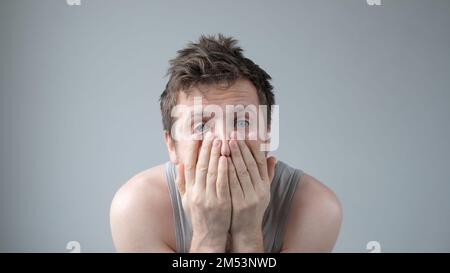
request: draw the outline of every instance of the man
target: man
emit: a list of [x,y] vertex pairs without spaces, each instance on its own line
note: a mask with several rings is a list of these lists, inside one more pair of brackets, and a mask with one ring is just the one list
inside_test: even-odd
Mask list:
[[[201,36],[197,43],[191,43],[178,54],[170,63],[168,74],[170,78],[160,99],[166,146],[170,157],[170,162],[146,170],[136,175],[120,188],[113,200],[110,214],[112,235],[117,251],[126,252],[325,252],[333,250],[340,228],[342,215],[340,203],[333,192],[315,178],[268,155],[264,145],[271,142],[272,114],[270,108],[275,102],[269,75],[257,65],[244,56],[236,40],[219,34],[218,36]],[[269,110],[254,110],[261,105],[269,106]]]

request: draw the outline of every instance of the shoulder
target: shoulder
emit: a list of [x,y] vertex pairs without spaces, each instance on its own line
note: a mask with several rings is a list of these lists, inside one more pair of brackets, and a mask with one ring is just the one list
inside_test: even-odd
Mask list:
[[300,179],[292,201],[291,209],[283,247],[292,251],[299,252],[305,251],[309,252],[332,251],[340,230],[342,219],[342,206],[335,193],[320,181],[307,173],[303,173]]
[[166,217],[172,214],[169,194],[165,176],[164,163],[139,173],[128,180],[116,193],[112,201],[110,211],[110,218],[111,230],[115,246],[118,251],[163,251],[167,246],[172,245],[174,240],[171,231],[172,225],[172,217]]
[[321,210],[326,211],[328,216],[334,216],[333,219],[337,219],[341,217],[342,211],[341,204],[337,196],[333,191],[320,181],[314,177],[306,173],[304,173],[300,178],[294,198],[294,204],[307,206],[313,208],[317,212]]
[[112,203],[112,209],[119,211],[123,209],[126,209],[133,205],[149,205],[152,199],[148,197],[157,197],[161,195],[159,194],[168,188],[165,186],[164,165],[159,165],[136,174],[132,177],[124,184],[119,188],[114,197]]

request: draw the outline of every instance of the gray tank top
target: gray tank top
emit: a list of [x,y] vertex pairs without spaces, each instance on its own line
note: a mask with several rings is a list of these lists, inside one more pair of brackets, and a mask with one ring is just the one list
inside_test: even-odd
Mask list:
[[[284,235],[291,203],[299,181],[304,172],[301,170],[293,168],[281,161],[277,161],[274,177],[271,186],[271,196],[269,204],[264,214],[262,227],[265,252],[280,252],[282,247]],[[177,173],[175,165],[169,161],[165,165],[167,181],[173,210],[176,239],[176,253],[185,253],[189,252],[192,235],[192,228],[190,220],[186,215],[182,205],[181,196],[176,185],[176,177]]]

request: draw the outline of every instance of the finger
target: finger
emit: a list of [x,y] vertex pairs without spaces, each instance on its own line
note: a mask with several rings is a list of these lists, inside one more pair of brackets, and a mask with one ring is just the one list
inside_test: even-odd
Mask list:
[[224,156],[220,156],[218,168],[217,190],[217,196],[219,200],[229,200],[230,198],[229,178],[228,177],[228,167],[227,158]]
[[184,168],[183,164],[177,164],[176,169],[177,167],[177,171],[176,184],[181,195],[182,197],[186,191],[186,182],[185,177]]
[[268,173],[268,169],[266,161],[266,158],[264,154],[260,149],[260,146],[261,142],[256,140],[247,140],[246,142],[251,151],[254,158],[258,166],[258,169],[260,173],[260,177],[266,181],[268,177],[269,179]]
[[195,182],[195,175],[197,160],[199,141],[197,140],[191,140],[193,141],[189,141],[187,149],[187,156],[185,164],[183,167],[183,171],[185,172],[186,186],[187,187],[193,186]]
[[269,182],[270,183],[272,182],[274,177],[275,171],[277,160],[275,157],[271,156],[272,157],[267,158],[267,166],[268,170]]
[[251,178],[251,181],[255,187],[255,183],[259,183],[261,181],[261,177],[259,171],[258,166],[249,148],[248,148],[246,143],[242,140],[238,140],[238,145],[240,149],[243,159]]
[[208,168],[213,137],[212,133],[208,132],[203,140],[202,145],[200,149],[199,155],[196,168],[195,187],[199,187],[200,188],[205,189],[206,179]]
[[232,202],[235,202],[243,199],[244,197],[244,193],[242,188],[239,182],[234,165],[231,159],[228,156],[227,160],[228,174],[230,191],[231,195]]
[[211,196],[216,196],[217,193],[216,188],[217,179],[218,173],[218,168],[220,153],[221,146],[221,142],[218,138],[213,141],[212,148],[210,154],[210,158],[209,162],[207,175],[206,182],[206,192],[207,194],[211,194]]
[[237,140],[233,139],[229,141],[230,145],[232,161],[233,163],[240,183],[244,192],[245,197],[246,196],[251,193],[254,189],[247,167],[242,157],[241,152],[238,145]]

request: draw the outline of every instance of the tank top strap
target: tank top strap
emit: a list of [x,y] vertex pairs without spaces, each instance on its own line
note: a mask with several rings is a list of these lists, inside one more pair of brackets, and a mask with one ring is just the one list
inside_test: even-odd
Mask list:
[[174,220],[176,240],[176,253],[185,253],[189,252],[190,244],[190,239],[192,236],[192,230],[191,226],[190,221],[186,216],[182,204],[181,196],[178,190],[176,183],[177,172],[175,164],[174,164],[169,161],[165,164],[166,175],[170,197],[172,205],[173,216]]
[[292,201],[301,177],[304,173],[303,171],[292,167],[282,161],[278,161],[276,165],[274,176],[271,186],[271,198],[263,219],[263,234],[265,234],[264,242],[266,251],[275,252],[280,252],[282,247]]

